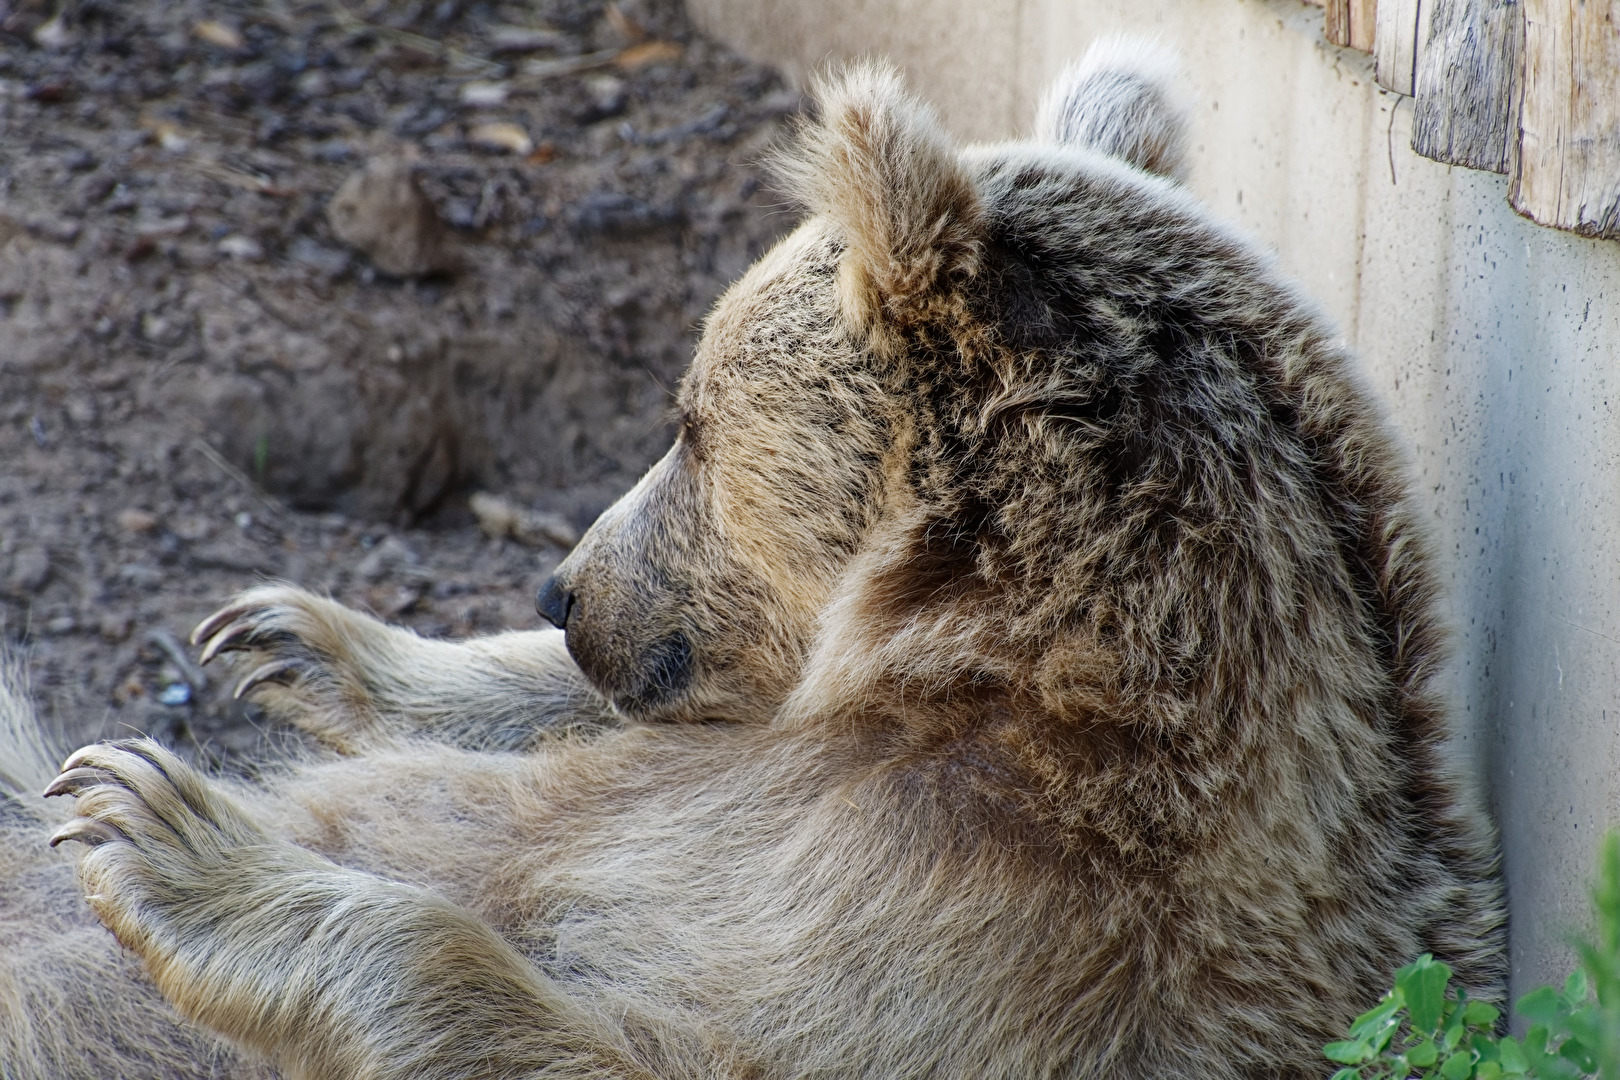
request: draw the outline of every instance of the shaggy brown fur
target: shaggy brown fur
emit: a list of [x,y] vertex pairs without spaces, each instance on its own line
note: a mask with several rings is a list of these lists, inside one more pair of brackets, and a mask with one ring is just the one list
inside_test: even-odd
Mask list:
[[[719,302],[680,394],[682,433],[666,459],[596,524],[539,597],[557,631],[454,644],[424,641],[291,587],[256,588],[198,629],[206,652],[247,649],[253,693],[342,752],[245,785],[206,779],[147,741],[81,749],[51,787],[77,801],[59,836],[88,843],[77,869],[90,905],[180,1014],[293,1077],[1312,1077],[1325,1073],[1317,1048],[1375,999],[1397,965],[1426,950],[1450,962],[1473,997],[1503,997],[1503,918],[1491,839],[1440,768],[1443,718],[1430,684],[1441,650],[1425,553],[1391,440],[1332,330],[1247,242],[1218,225],[1175,184],[1181,135],[1168,88],[1119,49],[1067,76],[1045,109],[1040,141],[958,150],[886,68],[860,67],[818,87],[820,112],[782,164],[812,215]],[[0,901],[0,1058],[8,1078],[217,1075],[219,1050],[196,1028],[176,1023],[83,916],[31,802],[10,810]],[[4,700],[9,748],[36,745],[16,696]]]

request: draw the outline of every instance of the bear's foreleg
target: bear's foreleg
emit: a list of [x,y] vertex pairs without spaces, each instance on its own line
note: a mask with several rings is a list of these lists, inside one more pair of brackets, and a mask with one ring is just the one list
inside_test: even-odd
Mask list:
[[205,663],[229,650],[248,653],[237,696],[250,694],[275,717],[304,729],[340,751],[353,752],[408,735],[424,735],[472,749],[524,750],[551,729],[613,724],[612,713],[567,654],[561,631],[514,632],[460,642],[432,641],[292,585],[267,585],[248,590],[200,624],[193,635]]
[[76,814],[51,841],[78,840],[90,845],[78,868],[91,907],[122,944],[140,956],[165,997],[185,1016],[269,1057],[291,1077],[459,1078],[464,1077],[642,1077],[615,1034],[596,1024],[486,924],[428,892],[339,866],[263,832],[240,807],[159,744],[143,740],[86,747],[71,756],[47,793],[76,795]]

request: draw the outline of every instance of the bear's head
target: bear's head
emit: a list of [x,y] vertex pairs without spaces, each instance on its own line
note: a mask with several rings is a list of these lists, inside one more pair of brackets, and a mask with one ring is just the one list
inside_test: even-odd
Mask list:
[[951,716],[1042,715],[1085,738],[1031,754],[1121,760],[1253,738],[1254,721],[1318,698],[1373,717],[1387,710],[1433,645],[1421,565],[1400,553],[1410,541],[1399,466],[1331,331],[1248,243],[1213,221],[1180,186],[1182,125],[1159,58],[1137,47],[1097,49],[1048,94],[1031,141],[958,149],[888,67],[860,65],[818,86],[818,112],[778,164],[810,216],[719,300],[679,393],[680,433],[672,450],[596,524],[541,590],[540,604],[589,678],[627,714],[644,719],[806,720],[940,715],[923,705],[949,699]]

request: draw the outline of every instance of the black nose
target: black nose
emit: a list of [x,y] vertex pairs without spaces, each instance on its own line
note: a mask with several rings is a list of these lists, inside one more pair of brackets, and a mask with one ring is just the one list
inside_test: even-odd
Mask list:
[[563,587],[556,576],[552,574],[543,584],[538,591],[536,600],[537,612],[556,628],[566,630],[568,618],[574,603],[574,594]]

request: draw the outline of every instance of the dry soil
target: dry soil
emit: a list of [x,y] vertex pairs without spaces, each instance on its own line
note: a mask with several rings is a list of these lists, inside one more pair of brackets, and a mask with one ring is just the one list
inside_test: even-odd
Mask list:
[[[537,625],[531,595],[566,543],[669,444],[669,398],[713,297],[791,223],[754,164],[800,101],[774,75],[695,35],[672,0],[488,2],[232,2],[228,0],[0,0],[0,629],[66,741],[147,731],[205,758],[241,761],[265,735],[251,708],[232,702],[227,670],[198,672],[177,643],[230,593],[267,577],[297,581],[432,635],[462,636]],[[378,159],[407,162],[446,238],[452,272],[394,277],[336,235],[325,208],[346,178]],[[466,507],[478,489],[563,521],[531,546],[485,536]]]

